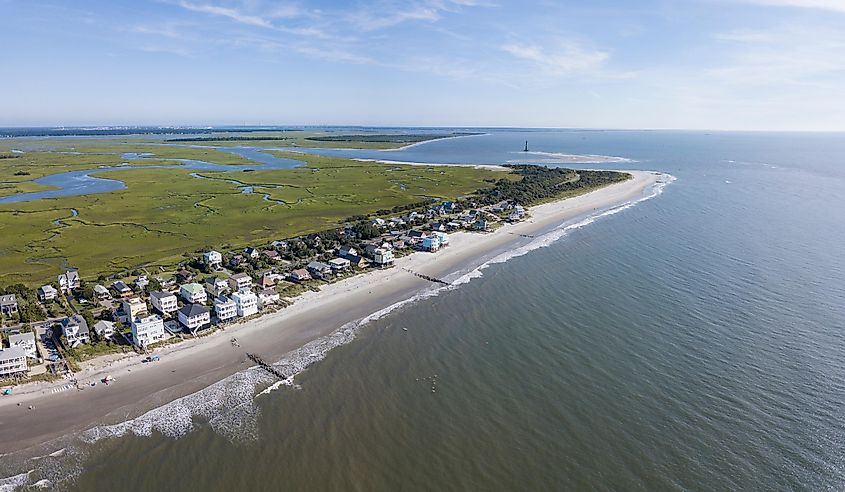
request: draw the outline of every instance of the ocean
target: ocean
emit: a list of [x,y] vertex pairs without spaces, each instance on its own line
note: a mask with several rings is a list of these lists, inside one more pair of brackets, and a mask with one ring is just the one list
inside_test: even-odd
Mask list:
[[[474,272],[456,272],[465,282],[401,306],[360,326],[353,341],[337,347],[296,377],[297,388],[284,387],[258,396],[239,394],[188,428],[166,431],[168,410],[156,415],[164,422],[144,432],[100,431],[65,440],[60,451],[36,459],[2,456],[0,490],[23,484],[82,490],[364,490],[842,490],[845,486],[845,254],[845,134],[489,130],[489,135],[438,141],[387,154],[397,161],[492,164],[530,161],[548,165],[655,170],[677,178],[651,198],[538,238],[517,255],[506,255]],[[562,153],[626,158],[595,164],[573,165]],[[385,153],[342,151],[340,155],[385,158]],[[520,153],[526,139],[533,154]]]

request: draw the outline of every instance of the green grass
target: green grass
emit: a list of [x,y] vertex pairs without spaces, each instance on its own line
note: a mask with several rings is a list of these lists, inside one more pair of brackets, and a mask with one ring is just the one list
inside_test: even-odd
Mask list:
[[[308,163],[302,168],[235,173],[202,172],[208,179],[191,178],[189,169],[144,169],[103,171],[95,175],[123,180],[128,188],[110,193],[0,205],[0,285],[22,282],[34,287],[51,280],[66,266],[78,267],[84,278],[89,279],[142,265],[172,267],[186,256],[209,246],[222,249],[264,244],[270,240],[323,230],[337,225],[347,217],[417,202],[426,197],[452,199],[489,185],[489,181],[503,176],[503,172],[455,166],[420,166],[367,163],[345,159],[278,152],[279,157],[293,157]],[[244,194],[230,179],[255,186],[255,194]],[[263,193],[284,204],[262,200]],[[80,211],[77,217],[71,217],[70,208]]]

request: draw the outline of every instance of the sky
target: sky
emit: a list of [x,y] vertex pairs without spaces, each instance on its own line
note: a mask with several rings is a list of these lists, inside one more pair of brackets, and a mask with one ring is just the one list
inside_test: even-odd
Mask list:
[[157,125],[318,125],[530,127],[845,131],[845,0],[557,0],[379,0],[365,1],[295,0],[0,0],[0,126]]

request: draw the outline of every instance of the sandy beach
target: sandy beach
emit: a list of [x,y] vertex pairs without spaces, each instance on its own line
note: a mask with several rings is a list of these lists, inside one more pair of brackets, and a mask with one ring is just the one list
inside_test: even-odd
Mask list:
[[[140,355],[114,357],[86,364],[76,378],[84,385],[111,374],[118,380],[109,386],[101,384],[81,390],[55,391],[69,382],[27,384],[16,388],[13,396],[0,397],[0,449],[5,453],[26,448],[66,434],[87,429],[99,424],[110,424],[125,421],[182,396],[196,392],[219,380],[253,365],[246,357],[247,352],[257,353],[269,361],[279,360],[283,355],[313,340],[330,334],[348,322],[357,320],[437,286],[412,274],[407,270],[438,278],[461,271],[469,271],[498,255],[530,242],[527,236],[542,234],[564,222],[637,199],[660,179],[659,173],[630,171],[634,178],[581,196],[530,208],[530,220],[504,226],[492,233],[459,232],[449,235],[450,246],[437,253],[417,253],[398,259],[395,267],[345,279],[300,296],[292,306],[254,320],[231,326],[207,337],[187,340],[155,351],[161,358],[160,362],[144,364]],[[229,340],[237,337],[240,347],[233,346]]]

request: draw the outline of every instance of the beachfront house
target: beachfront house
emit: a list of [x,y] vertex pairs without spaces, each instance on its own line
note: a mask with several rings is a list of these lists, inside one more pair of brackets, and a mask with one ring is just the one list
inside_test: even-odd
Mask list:
[[233,319],[237,317],[237,307],[235,302],[226,296],[221,296],[214,299],[214,308],[217,319],[221,322],[225,322]]
[[203,263],[210,269],[217,269],[221,267],[223,259],[222,254],[219,252],[213,250],[203,253]]
[[473,229],[479,231],[487,231],[489,227],[489,224],[487,220],[482,218],[477,220],[473,223]]
[[373,260],[376,265],[381,267],[393,265],[394,261],[394,255],[392,249],[388,248],[380,247],[374,250],[373,255]]
[[165,336],[165,329],[163,319],[156,314],[140,318],[133,319],[131,325],[132,335],[134,344],[142,348],[158,342],[164,340]]
[[116,294],[120,297],[127,297],[132,295],[133,293],[132,289],[124,282],[119,280],[112,283],[112,288]]
[[25,375],[28,369],[26,359],[27,357],[25,351],[19,347],[13,347],[6,349],[0,348],[0,378],[7,379]]
[[307,269],[297,269],[292,271],[291,271],[289,275],[289,279],[294,282],[300,283],[312,279]]
[[258,296],[261,306],[266,306],[270,304],[274,304],[280,301],[280,295],[273,289],[265,289],[260,292]]
[[331,266],[325,263],[317,261],[311,261],[306,267],[312,278],[316,278],[321,279],[330,276],[332,272]]
[[328,263],[334,272],[336,273],[348,270],[351,264],[349,260],[345,258],[334,258],[330,260],[329,259]]
[[441,247],[439,236],[433,235],[423,239],[421,243],[421,248],[423,251],[434,252],[438,251]]
[[36,341],[34,332],[26,332],[28,333],[13,334],[9,336],[9,343],[11,349],[17,347],[24,350],[26,356],[33,359],[37,359]]
[[197,330],[210,323],[210,310],[202,304],[187,304],[178,310],[178,320],[183,326],[192,332],[196,332]]
[[63,294],[79,288],[81,284],[81,280],[77,269],[69,269],[57,277],[57,282],[59,286],[59,289]]
[[236,304],[237,315],[241,317],[251,316],[258,312],[258,297],[250,290],[244,289],[233,293],[230,297]]
[[73,315],[62,320],[60,323],[62,334],[66,339],[69,346],[72,348],[84,343],[89,343],[90,337],[89,328],[84,318],[80,315]]
[[40,302],[46,302],[54,300],[58,295],[58,291],[51,285],[44,285],[37,290],[37,296]]
[[111,339],[115,335],[116,331],[115,325],[113,322],[101,320],[94,324],[93,328],[95,333],[99,338],[101,340]]
[[195,303],[204,304],[207,300],[207,293],[201,285],[197,283],[189,283],[181,286],[180,291],[180,296],[188,303],[197,304]]
[[147,305],[145,301],[138,297],[131,297],[122,301],[122,310],[125,316],[125,321],[129,322],[134,319],[147,316],[149,314]]
[[178,307],[178,298],[173,294],[168,292],[154,291],[149,294],[150,302],[154,309],[160,313],[165,315],[169,315],[177,311]]
[[229,287],[234,291],[246,289],[251,289],[253,281],[249,274],[245,273],[239,273],[234,275],[233,275],[228,279]]
[[352,255],[344,258],[349,260],[351,266],[363,269],[369,267],[370,261],[363,256]]
[[440,232],[436,232],[435,235],[438,239],[440,243],[440,248],[443,248],[449,245],[449,237],[446,233]]
[[0,311],[3,315],[12,316],[18,312],[18,303],[15,294],[8,294],[4,295],[0,295]]

